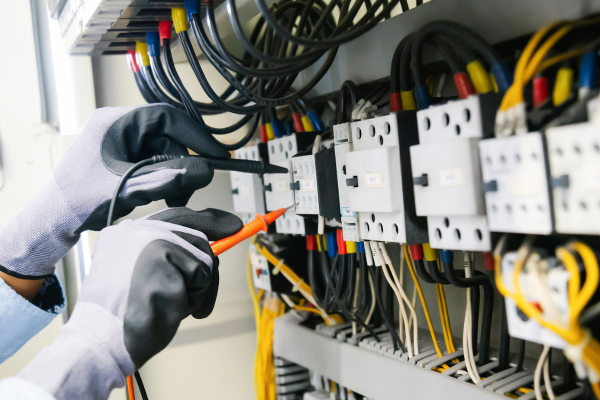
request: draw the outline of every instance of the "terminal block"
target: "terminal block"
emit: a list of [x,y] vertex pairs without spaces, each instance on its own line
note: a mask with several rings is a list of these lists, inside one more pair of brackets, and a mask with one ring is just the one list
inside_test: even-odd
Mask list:
[[[272,140],[267,143],[269,162],[272,164],[287,168],[290,172],[287,174],[265,174],[264,178],[264,188],[267,211],[273,211],[281,208],[285,208],[296,203],[296,198],[293,183],[293,172],[292,157],[313,144],[316,135],[313,133],[303,133],[301,134],[293,134]],[[288,211],[285,216],[278,219],[276,223],[276,229],[277,233],[291,234],[299,234],[303,235],[316,233],[316,224],[310,223],[306,224],[303,218],[294,212]],[[311,229],[315,224],[315,230]]]
[[596,122],[591,122],[552,128],[546,131],[550,169],[551,175],[550,182],[552,190],[556,231],[560,233],[575,234],[600,234],[600,124]]
[[505,232],[529,234],[550,234],[553,230],[553,219],[548,180],[548,172],[544,138],[540,132],[500,138],[484,140],[479,143],[483,179],[489,227],[494,232]]
[[420,145],[410,147],[413,179],[417,216],[427,216],[429,243],[433,248],[454,250],[477,251],[491,251],[490,231],[487,222],[484,196],[481,186],[481,175],[478,144],[480,139],[492,135],[495,112],[499,104],[500,96],[494,94],[473,96],[417,112]]
[[[230,172],[234,212],[250,215],[250,219],[254,219],[255,214],[265,214],[265,205],[262,180],[259,175],[233,171]],[[258,161],[262,160],[268,162],[267,146],[263,142],[257,145],[244,147],[235,151],[235,158],[240,159]]]
[[[412,111],[403,111],[398,113],[351,123],[353,151],[345,153],[345,176],[342,170],[342,178],[346,188],[349,209],[358,214],[359,240],[372,240],[414,244],[422,243],[428,241],[425,220],[417,217],[415,213],[411,178],[411,167],[409,159],[409,147],[418,142],[416,113]],[[344,239],[349,240],[345,233]]]

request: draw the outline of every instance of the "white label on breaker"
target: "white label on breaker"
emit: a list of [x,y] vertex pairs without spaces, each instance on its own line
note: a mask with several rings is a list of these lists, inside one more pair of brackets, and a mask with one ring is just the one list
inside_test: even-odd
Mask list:
[[240,190],[241,195],[246,196],[250,195],[250,190],[249,186],[242,186],[241,185]]
[[441,170],[439,174],[440,187],[445,187],[462,186],[464,183],[464,172],[462,168],[456,168],[452,169]]
[[365,186],[368,188],[376,188],[384,186],[383,185],[382,173],[369,173],[365,175]]
[[278,192],[283,192],[287,191],[287,187],[286,185],[287,181],[283,180],[282,180],[275,182],[275,190]]
[[301,187],[303,191],[315,191],[315,184],[314,179],[306,179],[301,181]]
[[356,213],[351,210],[347,207],[341,207],[341,216],[344,217],[355,217],[356,215]]

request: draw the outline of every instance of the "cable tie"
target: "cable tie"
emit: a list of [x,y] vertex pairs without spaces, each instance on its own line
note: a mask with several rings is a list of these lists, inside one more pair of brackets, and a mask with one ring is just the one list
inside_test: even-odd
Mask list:
[[280,271],[280,269],[283,265],[284,264],[284,260],[282,259],[280,259],[278,263],[274,268],[272,272],[273,275],[277,275]]
[[295,292],[296,292],[300,290],[300,286],[305,282],[301,279],[298,279],[300,280],[293,284],[292,291]]

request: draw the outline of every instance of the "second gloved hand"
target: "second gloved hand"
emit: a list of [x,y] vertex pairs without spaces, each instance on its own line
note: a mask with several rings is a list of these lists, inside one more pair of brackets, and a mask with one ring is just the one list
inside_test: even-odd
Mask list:
[[112,388],[124,386],[125,378],[166,347],[173,338],[182,320],[190,315],[196,318],[206,318],[213,310],[219,283],[218,260],[212,253],[208,240],[218,240],[235,234],[244,226],[239,218],[226,212],[210,209],[198,212],[185,208],[176,208],[163,211],[139,220],[128,220],[103,230],[97,240],[90,274],[85,279],[72,316],[67,324],[61,328],[57,341],[39,354],[17,377],[34,383],[61,400],[92,400],[106,399]]
[[[213,136],[185,114],[168,105],[159,104],[135,108],[123,107],[98,109],[90,117],[76,141],[58,165],[51,178],[39,194],[28,203],[20,214],[0,231],[0,271],[19,278],[30,279],[41,278],[52,274],[56,263],[77,241],[81,232],[87,230],[100,230],[105,226],[111,198],[122,175],[134,164],[155,155],[188,155],[187,147],[202,156],[213,158],[227,158],[231,155],[220,146]],[[115,219],[127,215],[136,207],[161,199],[166,199],[168,205],[174,207],[185,205],[194,191],[209,184],[213,176],[212,166],[198,158],[188,157],[175,159],[144,167],[136,172],[127,182],[121,193],[115,213]]]

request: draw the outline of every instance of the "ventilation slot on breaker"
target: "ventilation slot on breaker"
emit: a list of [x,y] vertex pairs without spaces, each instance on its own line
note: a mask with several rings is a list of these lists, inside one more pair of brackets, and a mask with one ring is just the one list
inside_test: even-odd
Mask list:
[[[350,217],[351,213],[357,213],[356,230],[360,240],[372,240],[414,244],[426,242],[427,238],[425,220],[416,217],[412,195],[411,172],[409,157],[409,147],[417,142],[417,131],[415,113],[411,111],[404,111],[389,115],[351,123],[352,150],[345,153],[345,173],[342,165],[341,175],[338,164],[338,179],[342,181],[340,187],[345,185],[344,192],[340,189],[340,202],[343,210],[342,219]],[[347,225],[344,230],[344,239],[350,241],[353,233]],[[345,196],[347,196],[348,211],[344,211]]]
[[490,231],[487,223],[484,197],[481,186],[478,142],[485,137],[492,134],[494,117],[500,98],[495,94],[469,97],[417,112],[420,144],[411,148],[411,157],[416,206],[418,215],[427,217],[429,242],[433,248],[453,250],[478,251],[491,251]]

